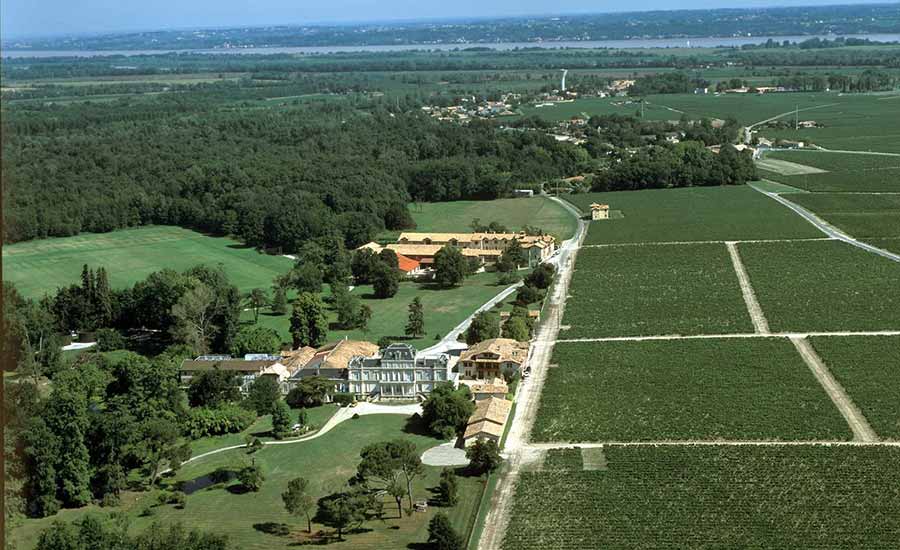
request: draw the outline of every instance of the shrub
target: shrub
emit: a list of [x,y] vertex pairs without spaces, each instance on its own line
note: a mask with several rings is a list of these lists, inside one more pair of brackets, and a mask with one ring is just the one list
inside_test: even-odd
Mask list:
[[97,349],[102,352],[118,350],[126,348],[126,342],[124,337],[117,330],[105,328],[96,331]]
[[188,436],[195,439],[207,436],[220,435],[228,433],[237,433],[246,429],[255,421],[256,417],[254,413],[234,404],[226,404],[215,408],[203,407],[192,409],[186,424],[186,431]]
[[354,401],[354,394],[350,393],[336,393],[332,396],[333,402],[341,406],[346,406],[350,404]]

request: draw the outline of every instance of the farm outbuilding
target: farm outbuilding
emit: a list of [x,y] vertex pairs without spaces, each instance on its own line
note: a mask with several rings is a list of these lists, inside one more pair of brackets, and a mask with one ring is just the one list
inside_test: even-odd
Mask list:
[[591,211],[591,220],[602,220],[609,219],[609,205],[603,204],[593,203],[590,205]]

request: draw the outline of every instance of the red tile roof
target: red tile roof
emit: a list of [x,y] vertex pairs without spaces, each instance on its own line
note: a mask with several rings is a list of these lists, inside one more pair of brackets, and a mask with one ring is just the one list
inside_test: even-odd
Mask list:
[[409,272],[414,270],[420,267],[420,262],[410,258],[401,254],[397,254],[398,264],[399,269],[404,272]]

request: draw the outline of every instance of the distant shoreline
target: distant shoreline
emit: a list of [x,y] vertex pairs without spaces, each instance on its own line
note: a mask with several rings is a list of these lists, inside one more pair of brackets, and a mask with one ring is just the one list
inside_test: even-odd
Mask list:
[[67,50],[9,49],[0,50],[0,57],[7,59],[65,57],[95,57],[179,54],[245,55],[313,54],[400,52],[407,51],[446,51],[485,48],[498,51],[532,48],[551,49],[598,49],[693,48],[738,47],[745,45],[763,43],[769,40],[798,42],[816,38],[822,39],[849,38],[867,39],[877,42],[900,42],[900,33],[862,34],[828,35],[823,34],[771,36],[673,38],[612,40],[558,41],[522,42],[413,44],[395,45],[323,46],[249,47],[198,49],[167,49]]

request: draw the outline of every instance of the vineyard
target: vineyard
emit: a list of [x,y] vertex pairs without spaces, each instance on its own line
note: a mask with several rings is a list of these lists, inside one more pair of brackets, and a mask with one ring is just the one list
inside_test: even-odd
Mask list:
[[772,339],[683,340],[626,342],[558,343],[551,363],[559,367],[549,369],[531,439],[541,442],[576,442],[660,440],[844,440],[852,437],[849,427],[788,340]]
[[863,170],[867,171],[891,168],[896,169],[900,168],[900,157],[881,155],[853,154],[819,151],[792,150],[794,151],[774,151],[766,154],[766,158],[773,158],[803,164],[831,172],[844,172],[851,173]]
[[561,339],[592,337],[748,332],[753,330],[726,247],[721,244],[694,244],[690,245],[655,245],[595,248],[585,248],[579,254],[577,267],[572,281],[563,324],[572,327],[559,333]]
[[839,383],[843,386],[855,403],[861,410],[880,437],[886,439],[900,440],[900,337],[871,337],[829,338],[821,337],[812,339],[813,345]]
[[816,238],[822,235],[784,207],[746,186],[705,187],[593,193],[571,195],[566,198],[584,212],[589,212],[591,202],[608,203],[613,210],[620,210],[624,216],[620,219],[592,222],[586,244],[698,241],[800,238]]
[[848,172],[831,172],[791,176],[786,176],[760,170],[761,177],[797,188],[815,192],[900,192],[900,169],[894,168],[876,170]]
[[773,331],[851,331],[900,329],[900,293],[897,288],[900,277],[900,264],[877,256],[839,241],[767,243],[744,243],[739,245],[739,250],[758,299]]
[[[810,210],[831,224],[858,238],[875,237],[900,237],[900,195],[874,195],[815,193],[805,193],[792,196],[790,200]],[[900,191],[900,178],[895,183],[896,188]]]
[[[608,462],[606,470],[578,471],[579,450],[550,451],[545,462],[555,465],[550,471],[523,472],[518,482],[503,550],[574,549],[695,548],[880,550],[896,549],[900,531],[900,449],[796,446],[722,447],[603,447]],[[567,463],[575,466],[568,472],[557,468]]]

